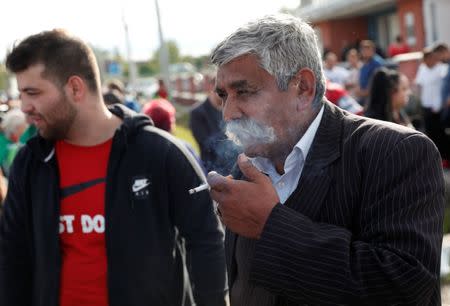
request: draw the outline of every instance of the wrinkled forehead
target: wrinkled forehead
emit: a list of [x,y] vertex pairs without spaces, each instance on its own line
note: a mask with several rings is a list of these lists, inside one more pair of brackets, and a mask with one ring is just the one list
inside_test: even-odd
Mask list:
[[216,81],[216,88],[249,86],[263,82],[268,79],[273,78],[266,70],[262,68],[258,59],[255,55],[248,54],[236,58],[225,64],[218,67]]

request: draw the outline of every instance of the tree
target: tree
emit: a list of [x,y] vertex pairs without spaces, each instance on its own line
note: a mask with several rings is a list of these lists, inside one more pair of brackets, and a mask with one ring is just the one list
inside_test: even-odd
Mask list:
[[8,74],[5,66],[1,63],[0,64],[0,89],[6,90],[7,88],[8,90]]
[[[176,42],[171,40],[170,40],[166,42],[167,49],[169,54],[169,63],[176,63],[180,61],[180,54],[178,46]],[[160,58],[161,48],[160,46],[153,54],[148,66],[149,70],[159,73],[160,71],[160,66],[159,62]]]

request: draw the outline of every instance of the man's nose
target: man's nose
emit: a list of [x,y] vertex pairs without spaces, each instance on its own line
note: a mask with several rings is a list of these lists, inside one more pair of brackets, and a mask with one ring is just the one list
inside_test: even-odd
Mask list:
[[27,101],[25,100],[27,99],[21,99],[21,108],[22,112],[24,112],[26,114],[30,113],[31,111],[32,113],[33,107],[32,103],[31,103]]
[[222,109],[223,117],[224,121],[227,122],[234,119],[239,119],[242,115],[242,113],[237,104],[234,98],[228,97],[226,101],[223,104],[223,111]]

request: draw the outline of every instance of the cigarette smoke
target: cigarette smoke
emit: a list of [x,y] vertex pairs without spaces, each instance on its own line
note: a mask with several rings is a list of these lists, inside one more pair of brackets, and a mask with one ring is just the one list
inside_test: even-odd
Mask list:
[[273,128],[258,122],[250,118],[244,118],[240,119],[235,119],[231,121],[226,124],[226,134],[236,145],[241,146],[244,150],[249,147],[260,144],[268,144],[274,142],[276,138]]
[[238,156],[242,151],[242,148],[238,146],[232,141],[226,138],[225,134],[221,132],[222,133],[215,134],[209,137],[209,138],[205,143],[206,150],[205,150],[208,155],[208,159],[203,160],[205,169],[209,172],[210,171],[215,171],[222,175],[229,175],[235,164]]

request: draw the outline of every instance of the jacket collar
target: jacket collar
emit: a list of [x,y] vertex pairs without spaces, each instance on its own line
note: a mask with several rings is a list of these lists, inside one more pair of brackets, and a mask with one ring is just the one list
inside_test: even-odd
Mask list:
[[333,104],[327,101],[324,101],[324,113],[316,134],[305,162],[305,166],[316,168],[324,168],[335,160],[340,156],[342,128],[342,121],[343,115],[342,111]]

